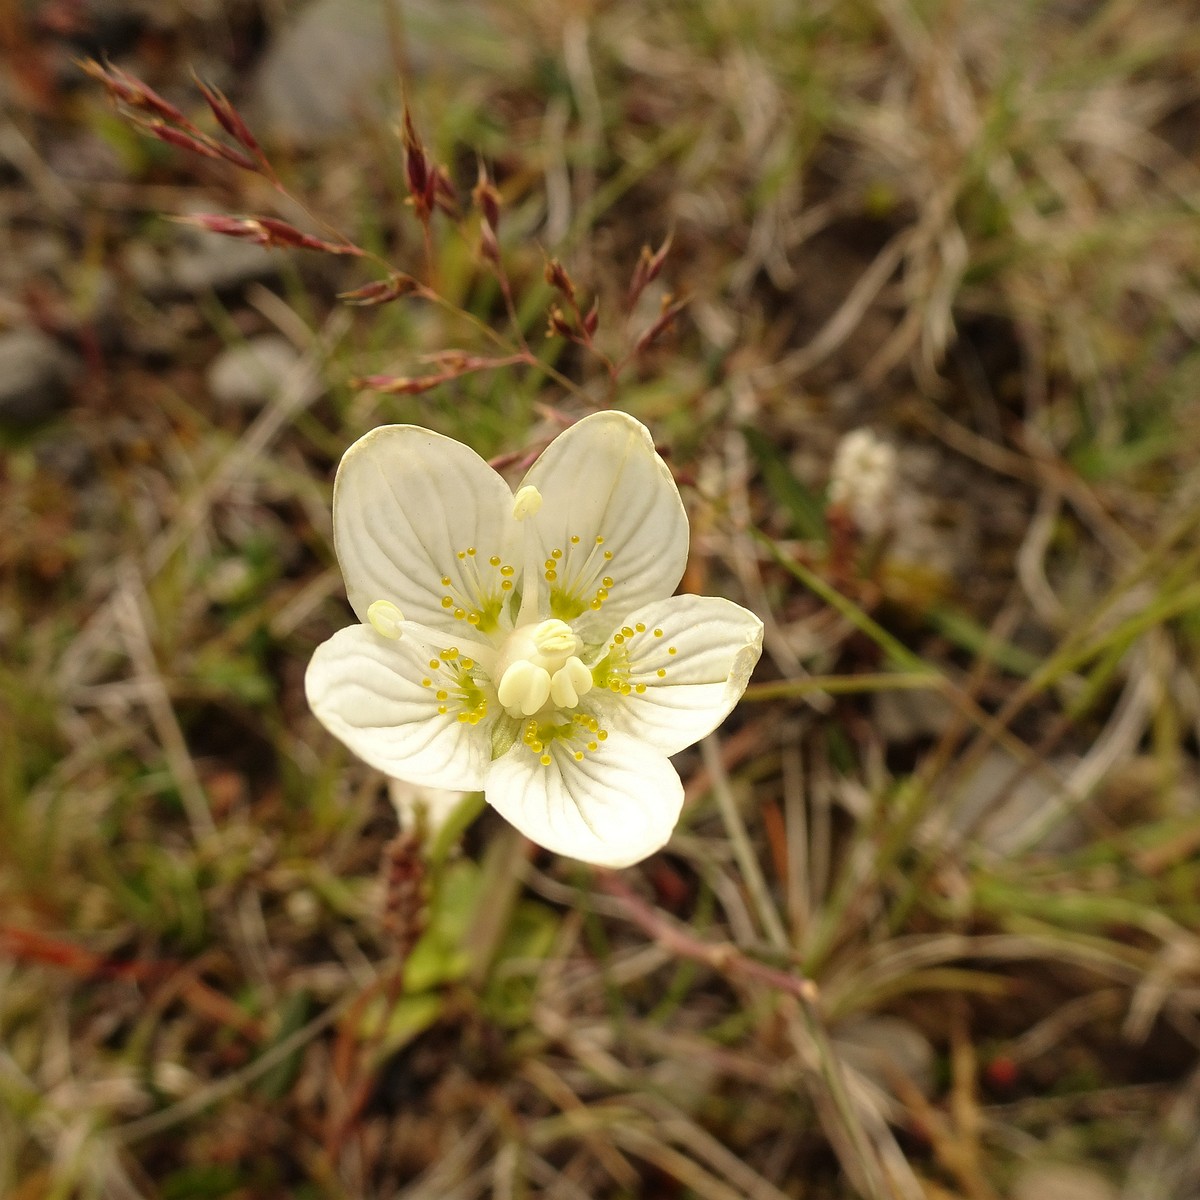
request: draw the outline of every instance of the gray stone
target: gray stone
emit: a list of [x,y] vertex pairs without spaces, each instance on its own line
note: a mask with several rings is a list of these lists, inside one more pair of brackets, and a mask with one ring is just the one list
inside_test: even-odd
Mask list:
[[172,233],[172,244],[164,255],[145,243],[131,242],[122,255],[123,268],[144,293],[152,297],[196,296],[209,292],[234,292],[253,282],[267,280],[276,276],[280,268],[282,251],[267,249],[251,242],[179,225]]
[[896,1076],[906,1079],[924,1096],[932,1097],[934,1085],[935,1052],[927,1038],[914,1026],[901,1018],[886,1015],[852,1018],[835,1030],[834,1041],[843,1060],[886,1092],[894,1094]]
[[1018,1174],[1011,1191],[1012,1200],[1118,1200],[1118,1191],[1115,1185],[1095,1169],[1078,1164],[1041,1162],[1028,1164]]
[[[300,146],[317,145],[353,130],[362,120],[380,119],[398,108],[398,79],[385,0],[313,0],[267,50],[253,83],[249,114],[252,125],[271,137]],[[395,0],[407,69],[420,73],[439,68],[459,72],[481,69],[498,70],[513,65],[502,53],[514,41],[501,37],[477,3],[472,0]]]
[[[1031,832],[1052,809],[1068,806],[1063,787],[1056,784],[1056,779],[1064,779],[1074,763],[1066,758],[1045,760],[1040,771],[1022,771],[1020,762],[1008,752],[993,746],[981,759],[976,769],[959,784],[947,799],[945,808],[949,829],[957,834],[967,833],[971,839],[1000,854],[1010,853],[1027,840]],[[1037,839],[1036,848],[1044,852],[1059,853],[1078,848],[1086,839],[1086,829],[1076,812],[1065,814]]]
[[300,355],[290,342],[278,335],[263,335],[226,348],[210,364],[206,376],[209,391],[215,401],[223,406],[239,408],[260,408],[275,398],[288,375],[296,368]]
[[31,425],[52,417],[68,404],[71,385],[80,372],[80,362],[75,355],[41,332],[30,329],[9,331],[0,335],[0,422],[12,425]]
[[219,292],[234,291],[250,283],[274,277],[280,269],[282,251],[267,249],[251,242],[201,230],[181,227],[182,234],[168,256],[162,277],[161,290],[195,295],[210,291]]

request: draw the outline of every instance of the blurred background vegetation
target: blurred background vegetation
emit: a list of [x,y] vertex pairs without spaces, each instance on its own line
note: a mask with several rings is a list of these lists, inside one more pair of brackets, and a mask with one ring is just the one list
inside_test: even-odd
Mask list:
[[[0,834],[0,1195],[43,1198],[369,1197],[1182,1200],[1200,1197],[1200,407],[1200,27],[1192,0],[420,0],[3,0],[0,10]],[[668,850],[614,880],[535,851],[486,810],[460,841],[400,839],[385,783],[322,732],[305,709],[301,677],[312,648],[349,617],[331,547],[331,472],[349,442],[380,422],[420,422],[516,462],[572,417],[612,402],[649,424],[679,478],[693,522],[688,588],[731,595],[767,621],[767,650],[743,706],[707,745],[678,757],[690,801]],[[217,137],[192,72],[236,103],[306,212],[261,178],[139,133],[75,61],[94,54],[133,72]],[[322,237],[333,227],[437,290],[364,310],[336,298],[380,276],[374,261],[255,246],[167,220],[201,211],[274,215]],[[364,375],[420,376],[434,352],[500,353],[483,328],[518,346],[469,198],[482,161],[502,195],[498,235],[520,332],[542,364],[472,373],[415,396],[356,386]],[[546,333],[551,253],[599,311],[598,349],[618,359],[672,297],[686,309],[612,384],[599,356]],[[874,517],[828,499],[838,441],[864,427],[895,449],[895,485]],[[461,214],[432,221],[432,275],[408,194],[398,122],[405,97],[432,161],[446,165]],[[624,300],[641,251],[672,238],[662,273],[632,314]],[[820,998],[804,1004],[755,965],[812,979]]]

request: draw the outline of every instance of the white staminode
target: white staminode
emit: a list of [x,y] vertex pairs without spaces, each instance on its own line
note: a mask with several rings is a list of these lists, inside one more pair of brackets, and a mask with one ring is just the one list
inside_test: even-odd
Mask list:
[[391,640],[397,640],[401,635],[401,624],[404,619],[403,614],[397,606],[388,600],[377,600],[370,605],[367,614],[368,621],[375,630],[382,636]]
[[335,544],[352,605],[362,624],[343,629],[316,650],[305,679],[310,705],[324,725],[369,763],[391,776],[422,787],[484,791],[487,801],[534,841],[560,853],[610,867],[629,866],[667,841],[682,808],[683,789],[669,757],[712,731],[740,698],[761,650],[762,624],[755,615],[725,599],[672,594],[686,563],[689,530],[679,494],[646,429],[630,416],[612,411],[587,416],[558,437],[534,464],[516,493],[467,446],[415,426],[389,426],[374,430],[346,451],[334,485]]

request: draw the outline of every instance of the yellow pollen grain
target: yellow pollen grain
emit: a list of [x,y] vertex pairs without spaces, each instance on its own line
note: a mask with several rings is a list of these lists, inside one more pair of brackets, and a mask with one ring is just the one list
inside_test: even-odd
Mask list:
[[428,664],[431,669],[438,669],[441,664],[439,659],[435,658],[429,660],[429,664]]
[[441,579],[442,586],[446,587],[450,587],[452,584],[452,579],[448,576],[443,576]]
[[581,751],[574,751],[574,757],[576,761],[583,761],[584,757],[584,753]]
[[514,567],[510,565],[505,565],[501,567],[501,574],[506,577],[511,577],[514,573]]
[[542,754],[539,760],[542,766],[549,766],[552,760],[550,754]]
[[623,644],[625,639],[623,634],[619,633],[614,636],[613,642],[613,646]]
[[436,698],[440,701],[444,701],[448,700],[448,692],[444,690],[439,690],[436,694]]
[[458,657],[459,653],[457,647],[451,647],[443,651],[442,656],[446,661],[453,661]]
[[607,589],[603,587],[597,590],[597,598],[602,601],[608,599],[609,593]]
[[552,550],[552,558],[556,559],[560,559],[563,555],[563,550],[555,548],[557,549]]
[[607,739],[609,733],[605,730],[599,730],[597,733],[597,737],[599,741],[603,741]]
[[677,648],[673,646],[668,646],[668,654],[673,655],[677,654]]
[[580,537],[577,535],[572,535],[570,538],[570,543],[573,545],[578,545],[580,541]]
[[445,715],[448,711],[448,707],[444,704],[440,704],[438,707],[438,713],[441,715]]
[[653,632],[654,637],[658,638],[663,636],[663,630],[659,628],[655,628]]
[[471,670],[474,666],[474,660],[467,658],[463,658],[461,664],[462,667],[466,670]]
[[468,613],[467,620],[470,625],[478,625],[480,620],[480,614],[474,612]]
[[423,678],[421,682],[423,687],[432,687],[432,679],[428,678]]
[[607,560],[612,560],[613,556],[613,552],[605,550],[604,553],[604,558]]
[[634,635],[634,629],[628,626],[624,626],[621,631],[623,635],[627,638],[632,638]]
[[646,684],[637,684],[635,690],[637,694],[644,694],[646,690]]
[[593,610],[600,610],[603,602],[600,598],[596,598],[591,601],[590,606]]
[[636,624],[635,628],[638,633],[643,633],[646,631],[646,627],[644,623],[640,622]]
[[657,678],[665,678],[666,674],[666,670],[660,667],[656,672]]
[[613,578],[609,576],[604,576],[601,582],[604,588],[612,588],[615,582]]
[[446,596],[442,598],[441,604],[443,608],[448,609],[453,607],[454,603],[452,596]]
[[549,582],[553,582],[557,580],[557,572],[553,570],[547,570],[544,574],[545,579]]
[[501,560],[499,556],[494,555],[489,558],[489,564],[493,567],[499,567],[501,564]]
[[475,556],[477,552],[475,547],[468,547],[465,553],[469,556]]
[[602,536],[597,536],[595,540],[595,544],[599,546],[603,544],[606,539]]
[[508,579],[504,579],[501,584],[501,588],[506,591],[511,590],[513,586],[512,580]]
[[454,609],[454,617],[460,620],[465,619],[466,615],[466,610],[459,608]]
[[548,558],[544,563],[544,569],[550,570],[554,568],[556,564],[554,558]]
[[461,560],[465,560],[466,556],[466,552],[464,551],[457,552],[457,557]]
[[596,751],[598,748],[598,744],[595,740],[587,742],[587,747],[589,751]]

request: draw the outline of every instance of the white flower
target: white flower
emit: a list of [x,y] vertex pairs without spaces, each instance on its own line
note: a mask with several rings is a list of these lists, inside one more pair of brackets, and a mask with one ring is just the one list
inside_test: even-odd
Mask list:
[[890,524],[897,477],[897,455],[894,447],[877,437],[870,429],[860,428],[848,432],[838,443],[831,468],[828,495],[829,503],[845,505],[861,531],[872,536],[880,533]]
[[309,704],[323,724],[366,762],[393,777],[426,787],[484,791],[486,800],[531,840],[562,854],[613,868],[635,863],[666,844],[680,813],[684,791],[669,757],[714,730],[741,697],[761,650],[762,622],[728,599],[672,594],[681,577],[688,553],[688,522],[677,490],[645,427],[624,413],[589,415],[558,437],[534,463],[515,496],[500,476],[467,446],[421,427],[381,426],[352,445],[341,462],[334,488],[335,544],[351,604],[362,623],[343,629],[318,648],[305,675]]

